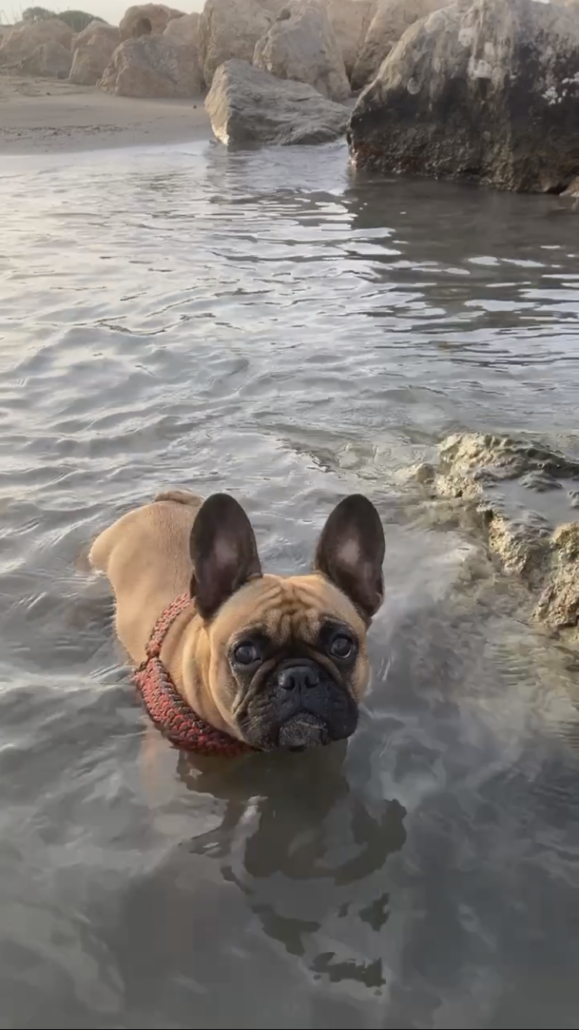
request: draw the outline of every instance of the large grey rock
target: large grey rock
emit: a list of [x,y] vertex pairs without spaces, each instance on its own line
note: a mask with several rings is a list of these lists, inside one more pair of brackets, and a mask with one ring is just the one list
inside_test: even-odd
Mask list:
[[94,20],[81,32],[75,38],[73,44],[73,51],[93,42],[96,38],[107,40],[109,44],[114,50],[122,42],[121,38],[120,29],[114,26]]
[[337,102],[346,101],[351,92],[343,58],[326,11],[317,0],[298,0],[281,13],[266,35],[256,44],[253,61],[255,67],[268,72],[282,79],[290,79],[311,85],[326,97]]
[[438,466],[419,465],[408,471],[408,477],[427,488],[433,497],[442,503],[453,502],[474,510],[489,549],[499,560],[505,572],[518,575],[535,596],[533,617],[552,631],[570,636],[574,643],[579,643],[579,522],[573,517],[579,505],[579,462],[545,446],[501,436],[466,433],[452,435],[440,444]]
[[66,24],[55,17],[40,21],[21,23],[0,36],[0,65],[9,68],[14,68],[31,57],[38,47],[48,44],[58,44],[70,50],[74,39],[74,31]]
[[252,63],[257,42],[266,34],[274,20],[274,15],[256,0],[207,0],[199,22],[199,53],[206,86],[210,88],[215,72],[220,65],[234,57]]
[[351,80],[355,68],[360,58],[365,41],[377,7],[377,0],[324,0],[324,6],[337,41],[344,63],[347,75]]
[[118,47],[98,84],[103,91],[127,97],[171,98],[189,98],[199,95],[202,90],[202,76],[195,49],[174,45],[163,36],[157,34],[127,40]]
[[169,22],[163,34],[166,39],[175,45],[191,46],[198,50],[199,40],[199,25],[200,15],[197,11],[174,19]]
[[267,145],[319,144],[333,141],[345,133],[348,116],[346,108],[328,100],[308,85],[292,81],[282,81],[242,61],[234,59],[221,66],[215,74],[211,90],[206,100],[206,106],[216,138],[227,146],[240,147]]
[[375,81],[363,92],[352,116],[348,135],[354,167],[390,172],[404,172],[483,183],[504,189],[526,192],[561,192],[579,171],[579,18],[571,9],[527,0],[476,0],[470,8],[467,2],[442,9],[409,29],[384,62]]
[[74,44],[73,62],[69,77],[70,82],[77,85],[94,86],[101,79],[116,49],[120,44],[120,33],[118,28],[93,22],[81,33],[77,37]]
[[375,78],[383,61],[411,25],[453,2],[453,0],[380,0],[369,25],[352,72],[352,85],[354,89],[362,89]]
[[31,55],[21,62],[17,69],[19,73],[42,78],[67,79],[70,71],[73,59],[72,54],[69,48],[57,42],[51,41],[38,45]]

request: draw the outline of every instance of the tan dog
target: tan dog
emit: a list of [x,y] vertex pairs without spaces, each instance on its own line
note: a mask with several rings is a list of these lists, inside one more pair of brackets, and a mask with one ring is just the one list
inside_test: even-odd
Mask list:
[[312,574],[286,577],[262,574],[254,532],[243,508],[228,494],[214,494],[204,501],[193,494],[177,491],[158,495],[154,501],[123,516],[94,540],[89,557],[92,568],[107,575],[116,599],[116,630],[134,663],[140,663],[157,618],[176,597],[189,590],[193,602],[175,620],[162,647],[161,658],[183,700],[212,726],[262,751],[280,747],[300,749],[349,737],[356,729],[359,704],[369,680],[365,633],[383,598],[384,533],[376,508],[362,495],[347,496],[330,514],[318,543]]

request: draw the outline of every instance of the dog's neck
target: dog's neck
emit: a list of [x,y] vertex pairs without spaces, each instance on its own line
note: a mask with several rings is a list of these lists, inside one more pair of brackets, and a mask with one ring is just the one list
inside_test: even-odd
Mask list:
[[211,650],[208,629],[193,604],[178,618],[168,634],[162,650],[162,660],[179,694],[194,712],[214,728],[230,735],[234,734],[232,728],[225,720],[214,702],[207,685],[210,681]]

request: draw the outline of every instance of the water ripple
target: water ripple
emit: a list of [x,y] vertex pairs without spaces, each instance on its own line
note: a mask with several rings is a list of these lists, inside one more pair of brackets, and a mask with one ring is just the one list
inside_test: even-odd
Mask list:
[[[2,172],[4,249],[0,259],[0,635],[0,884],[1,1024],[12,1027],[369,1027],[575,1027],[578,1000],[575,908],[579,852],[573,662],[524,629],[522,596],[492,593],[492,578],[466,599],[469,542],[410,517],[396,491],[394,470],[430,450],[444,432],[464,428],[562,433],[576,441],[579,337],[578,221],[555,198],[512,197],[424,182],[353,180],[343,146],[233,155],[205,145],[162,150],[6,161]],[[364,489],[377,500],[387,529],[387,600],[372,636],[373,686],[360,731],[345,754],[282,758],[217,770],[179,760],[143,722],[112,635],[112,606],[104,585],[85,578],[78,560],[93,535],[116,516],[169,484],[233,490],[247,505],[271,568],[306,568],[327,510],[346,489]]]

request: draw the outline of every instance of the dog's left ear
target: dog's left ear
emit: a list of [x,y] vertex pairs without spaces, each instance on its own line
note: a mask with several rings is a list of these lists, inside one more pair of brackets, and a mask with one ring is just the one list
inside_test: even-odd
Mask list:
[[356,494],[347,497],[339,503],[330,515],[320,537],[315,554],[315,568],[329,579],[346,594],[367,620],[371,619],[383,603],[384,591],[382,566],[385,554],[385,543],[383,527],[377,511],[373,504],[363,495]]
[[190,554],[194,568],[191,584],[191,596],[195,599],[198,611],[204,619],[210,619],[225,601],[249,580],[261,576],[262,571],[254,532],[248,517],[241,505],[232,497],[226,494],[214,494],[205,500],[195,518],[190,537]]

